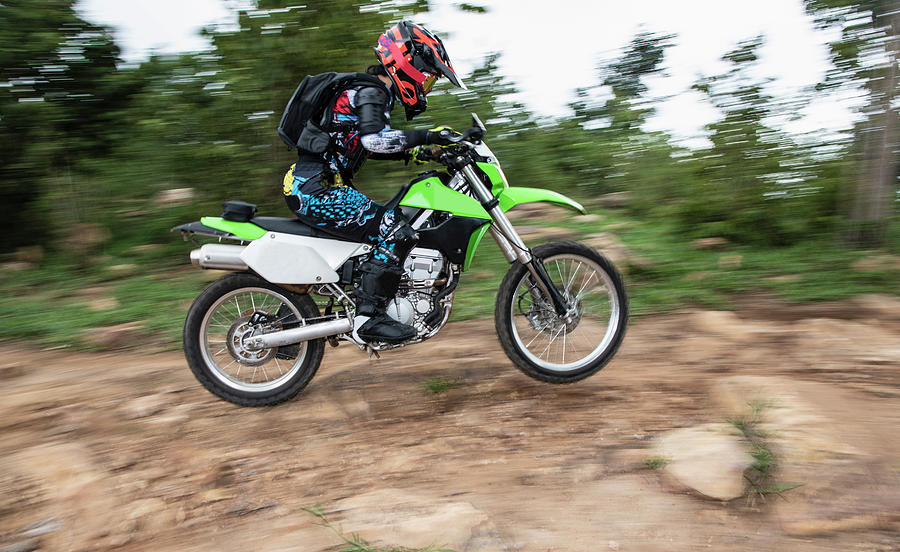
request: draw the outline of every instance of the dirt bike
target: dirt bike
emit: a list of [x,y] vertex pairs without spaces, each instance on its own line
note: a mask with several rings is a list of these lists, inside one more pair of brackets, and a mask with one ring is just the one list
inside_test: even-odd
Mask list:
[[178,227],[186,240],[202,236],[217,239],[190,252],[191,263],[202,268],[234,271],[209,284],[191,304],[183,330],[184,352],[193,374],[210,392],[227,401],[246,406],[273,405],[294,397],[309,383],[322,361],[326,340],[335,347],[342,339],[371,354],[424,341],[436,335],[449,319],[454,295],[464,273],[471,268],[474,254],[485,234],[490,234],[511,266],[500,285],[495,304],[495,326],[502,348],[513,363],[528,376],[549,383],[571,383],[593,375],[610,361],[623,341],[628,315],[626,290],[619,272],[606,258],[588,246],[573,242],[551,242],[529,249],[504,213],[518,204],[547,201],[586,214],[581,204],[550,190],[510,186],[495,156],[484,142],[485,127],[473,113],[473,127],[453,139],[453,145],[419,152],[448,170],[422,172],[385,205],[402,213],[420,236],[417,244],[406,257],[399,291],[387,307],[388,316],[417,330],[417,336],[400,344],[365,342],[354,333],[354,283],[358,281],[358,267],[373,253],[371,244],[348,241],[306,225],[296,218],[254,217],[242,222],[212,216]]

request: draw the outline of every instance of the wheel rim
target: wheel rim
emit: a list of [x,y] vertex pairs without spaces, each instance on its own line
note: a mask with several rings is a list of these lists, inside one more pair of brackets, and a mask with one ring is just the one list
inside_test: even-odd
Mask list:
[[293,378],[300,369],[307,354],[307,343],[270,349],[254,350],[243,345],[250,336],[282,330],[287,326],[293,327],[305,325],[305,320],[295,305],[282,294],[268,289],[252,287],[235,290],[222,296],[208,309],[201,323],[199,335],[202,355],[213,376],[229,387],[244,392],[265,392],[276,388]]
[[550,301],[545,298],[531,282],[530,272],[524,271],[518,283],[510,307],[513,337],[520,352],[537,367],[552,372],[574,372],[589,366],[607,351],[618,331],[621,305],[613,280],[599,264],[583,256],[572,254],[559,254],[544,259],[543,264],[552,282],[573,308],[565,319],[556,314]]

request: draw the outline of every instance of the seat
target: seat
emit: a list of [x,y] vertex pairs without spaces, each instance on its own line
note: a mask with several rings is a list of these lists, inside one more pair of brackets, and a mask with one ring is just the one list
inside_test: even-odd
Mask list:
[[354,240],[336,235],[310,226],[296,218],[284,217],[254,217],[250,222],[268,231],[296,235],[350,242],[355,242]]

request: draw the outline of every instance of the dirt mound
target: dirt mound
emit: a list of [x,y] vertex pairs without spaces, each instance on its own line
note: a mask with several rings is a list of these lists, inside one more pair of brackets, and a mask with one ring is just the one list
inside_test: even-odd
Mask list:
[[[896,550],[900,490],[895,473],[899,456],[900,332],[894,323],[900,316],[879,300],[865,308],[889,310],[878,318],[825,317],[814,311],[809,319],[771,310],[767,319],[751,308],[733,313],[686,313],[641,319],[632,325],[617,358],[600,374],[572,386],[545,385],[521,375],[502,354],[490,321],[454,323],[430,342],[384,354],[373,362],[348,345],[328,350],[320,373],[297,399],[271,409],[245,409],[217,400],[194,381],[179,353],[149,356],[125,352],[101,355],[0,346],[4,399],[0,404],[0,549],[91,550],[335,550],[353,532],[379,545],[446,546],[462,551],[631,550]],[[773,455],[772,482],[803,484],[794,490],[722,501],[707,498],[671,478],[655,447],[669,431],[715,423],[758,429],[744,443],[752,455],[751,441],[763,443]],[[425,383],[440,377],[455,384],[438,393],[427,392]],[[317,503],[333,529],[303,508]],[[757,406],[751,427],[742,413],[749,403]],[[844,309],[865,307],[866,301],[844,304]]]

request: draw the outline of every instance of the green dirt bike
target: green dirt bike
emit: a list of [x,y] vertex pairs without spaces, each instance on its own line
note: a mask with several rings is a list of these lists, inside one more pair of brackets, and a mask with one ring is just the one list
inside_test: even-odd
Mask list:
[[[548,202],[586,213],[579,203],[550,190],[510,186],[495,156],[482,140],[486,129],[473,113],[473,125],[450,146],[430,151],[430,160],[445,166],[446,172],[428,171],[409,182],[386,206],[400,210],[420,236],[418,242],[406,259],[399,292],[387,307],[390,317],[417,330],[417,336],[401,344],[365,342],[354,333],[354,283],[358,281],[358,268],[372,253],[372,245],[344,240],[304,224],[295,218],[247,217],[246,223],[213,216],[176,227],[186,239],[198,236],[217,238],[190,253],[191,263],[202,268],[234,271],[208,285],[190,306],[183,333],[185,355],[192,372],[207,389],[224,400],[247,406],[272,405],[292,398],[308,384],[321,363],[326,339],[333,346],[346,339],[368,353],[419,343],[434,336],[448,322],[455,291],[485,233],[489,233],[511,265],[500,286],[495,305],[495,326],[503,349],[515,365],[528,376],[550,383],[571,383],[595,374],[611,360],[624,338],[628,315],[626,290],[619,272],[606,258],[588,246],[573,242],[551,242],[529,249],[504,213],[520,203]],[[310,294],[321,296],[322,311]]]

